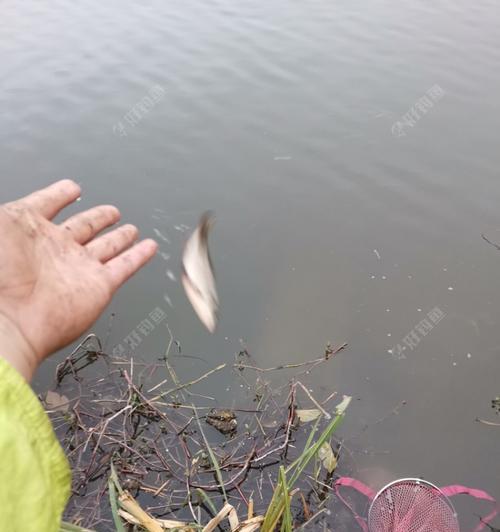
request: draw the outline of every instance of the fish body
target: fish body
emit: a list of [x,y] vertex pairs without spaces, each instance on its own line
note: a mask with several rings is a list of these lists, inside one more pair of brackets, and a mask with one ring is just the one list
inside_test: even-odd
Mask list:
[[202,216],[197,227],[187,240],[184,249],[182,259],[182,282],[187,296],[196,313],[201,321],[212,334],[217,326],[219,302],[215,282],[214,271],[208,248],[208,234],[214,222],[214,215],[210,212],[206,212]]

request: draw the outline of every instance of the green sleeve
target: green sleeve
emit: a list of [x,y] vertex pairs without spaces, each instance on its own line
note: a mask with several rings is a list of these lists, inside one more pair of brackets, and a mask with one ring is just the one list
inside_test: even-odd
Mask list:
[[48,417],[30,386],[18,372],[0,356],[0,530],[12,532],[55,532],[59,531],[63,511],[69,496],[70,488],[70,471],[67,460],[57,440]]

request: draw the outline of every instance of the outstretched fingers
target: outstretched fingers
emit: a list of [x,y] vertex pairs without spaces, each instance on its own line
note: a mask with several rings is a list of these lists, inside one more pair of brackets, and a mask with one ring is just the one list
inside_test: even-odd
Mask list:
[[86,210],[70,217],[65,222],[60,225],[70,232],[77,243],[84,244],[88,242],[104,229],[116,223],[120,218],[120,213],[118,209],[111,205],[103,205]]
[[80,186],[72,180],[66,179],[57,182],[43,189],[38,190],[19,200],[24,205],[36,211],[43,216],[50,220],[56,216],[63,208],[72,203],[80,196],[81,192]]
[[106,274],[110,282],[112,291],[116,290],[151,259],[155,254],[158,248],[158,244],[153,239],[147,239],[138,243],[126,251],[108,261],[104,266]]
[[[103,263],[104,272],[112,292],[116,290],[151,259],[157,251],[158,245],[153,239],[146,239],[130,247],[137,238],[137,228],[131,225],[126,225],[111,231],[104,235],[96,237],[101,231],[117,222],[120,218],[120,212],[116,207],[109,205],[102,205],[72,216],[59,226],[64,230],[70,232],[75,241],[85,246],[91,255]],[[72,180],[65,179],[57,182],[43,189],[37,191],[21,199],[14,203],[33,210],[50,221],[64,208],[76,200],[81,194],[80,186]]]
[[104,263],[115,257],[133,244],[137,238],[138,234],[138,230],[134,225],[126,224],[103,235],[89,242],[86,246],[87,249],[91,255],[103,263]]

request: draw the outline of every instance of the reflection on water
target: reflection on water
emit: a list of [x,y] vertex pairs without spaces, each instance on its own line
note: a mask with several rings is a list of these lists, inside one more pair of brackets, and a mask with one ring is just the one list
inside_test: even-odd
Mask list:
[[[160,242],[159,257],[121,292],[96,328],[112,350],[159,307],[184,353],[203,358],[210,368],[232,356],[244,338],[252,354],[262,365],[301,361],[321,354],[327,341],[350,344],[317,378],[317,386],[357,396],[343,431],[358,469],[378,468],[395,476],[423,476],[439,485],[454,482],[480,486],[499,496],[498,430],[475,423],[476,417],[496,420],[489,401],[499,393],[500,350],[498,282],[500,254],[480,236],[496,241],[500,196],[498,136],[500,69],[498,26],[500,11],[497,2],[353,2],[229,1],[65,3],[6,1],[0,7],[0,151],[1,201],[24,193],[57,178],[73,177],[83,185],[84,195],[78,208],[112,201],[121,207],[124,217]],[[222,308],[220,326],[214,338],[206,334],[188,305],[178,281],[181,249],[189,230],[207,207],[218,213],[212,247]],[[140,336],[136,350],[145,357],[162,354],[169,336],[163,326]],[[427,313],[438,307],[446,316],[425,334],[417,329]],[[207,390],[227,402],[226,384],[212,380]],[[40,372],[37,387],[44,388],[51,382],[54,361]],[[198,374],[203,363],[185,358],[185,376]],[[420,340],[412,346],[404,340],[414,330]],[[399,344],[406,347],[403,357],[390,352]],[[110,312],[117,314],[108,332]]]

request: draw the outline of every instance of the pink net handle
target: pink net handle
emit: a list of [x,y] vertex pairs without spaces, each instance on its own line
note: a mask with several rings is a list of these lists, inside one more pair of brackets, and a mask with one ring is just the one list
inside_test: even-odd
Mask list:
[[[498,507],[496,499],[485,491],[460,485],[451,485],[440,488],[441,493],[448,497],[461,494],[465,494],[481,500],[485,500],[493,503],[495,507],[492,512],[485,517],[480,522],[475,528],[473,532],[479,532],[484,529],[487,524],[492,521],[494,517],[498,514]],[[348,477],[341,477],[334,482],[334,486],[336,493],[339,498],[352,512],[358,524],[364,532],[368,532],[368,527],[366,521],[361,517],[357,513],[345,499],[341,495],[339,491],[339,486],[350,487],[364,495],[371,501],[375,497],[376,493],[373,489],[358,480]]]
[[371,501],[375,496],[375,491],[371,488],[360,481],[349,477],[340,477],[333,484],[336,494],[340,501],[350,510],[361,529],[365,532],[369,532],[367,523],[355,510],[342,496],[339,489],[339,486],[350,487],[367,497]]
[[481,500],[485,500],[491,502],[495,505],[493,511],[484,518],[482,518],[479,524],[475,528],[473,532],[480,532],[498,513],[498,508],[497,501],[489,494],[485,491],[460,485],[449,485],[451,486],[446,486],[440,489],[443,494],[449,497],[461,494],[465,494]]

